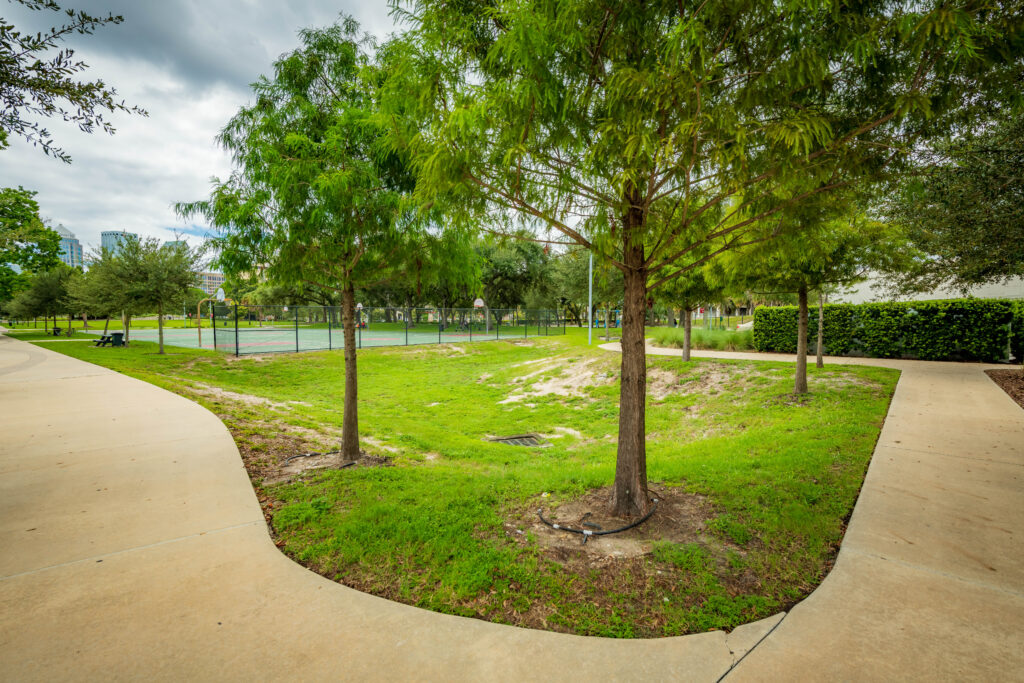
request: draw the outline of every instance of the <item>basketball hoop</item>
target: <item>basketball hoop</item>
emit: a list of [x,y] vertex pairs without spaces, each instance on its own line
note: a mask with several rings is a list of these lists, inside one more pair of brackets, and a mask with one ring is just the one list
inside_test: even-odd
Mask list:
[[486,305],[485,304],[482,298],[477,298],[474,302],[474,307],[477,308],[482,308]]

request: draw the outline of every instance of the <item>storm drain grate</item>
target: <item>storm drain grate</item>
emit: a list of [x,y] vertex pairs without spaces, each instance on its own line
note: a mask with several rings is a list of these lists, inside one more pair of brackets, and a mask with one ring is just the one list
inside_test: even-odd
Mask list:
[[545,445],[547,443],[539,434],[523,434],[519,435],[494,437],[489,437],[487,440],[494,442],[502,443],[515,446],[538,447]]

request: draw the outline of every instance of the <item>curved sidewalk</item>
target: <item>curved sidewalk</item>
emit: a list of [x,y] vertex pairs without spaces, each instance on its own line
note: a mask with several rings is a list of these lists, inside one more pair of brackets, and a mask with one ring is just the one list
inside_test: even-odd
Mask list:
[[1024,672],[1024,542],[1024,413],[975,366],[929,363],[896,363],[904,372],[835,569],[817,591],[785,616],[735,630],[648,641],[605,640],[531,631],[418,610],[353,591],[293,564],[273,546],[233,441],[217,417],[187,399],[102,368],[0,335],[0,676],[6,680],[126,678],[187,679],[340,679],[490,680],[667,679],[708,681],[756,678],[1009,678]]

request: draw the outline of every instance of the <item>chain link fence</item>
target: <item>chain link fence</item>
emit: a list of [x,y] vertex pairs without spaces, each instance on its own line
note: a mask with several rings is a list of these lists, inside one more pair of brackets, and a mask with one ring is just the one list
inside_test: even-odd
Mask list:
[[[443,308],[364,308],[357,311],[356,348],[516,339],[565,334],[566,319],[555,310],[531,310]],[[206,318],[207,326],[202,345],[238,355],[275,352],[294,352],[345,348],[341,307],[241,305],[216,303]]]

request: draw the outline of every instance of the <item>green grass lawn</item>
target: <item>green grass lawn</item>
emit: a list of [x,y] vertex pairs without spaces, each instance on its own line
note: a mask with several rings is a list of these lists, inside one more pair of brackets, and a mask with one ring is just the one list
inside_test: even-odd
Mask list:
[[[810,396],[798,399],[790,393],[793,368],[787,363],[650,358],[647,459],[652,489],[665,501],[648,523],[631,532],[588,541],[538,525],[535,509],[565,521],[588,504],[599,520],[603,493],[614,477],[617,423],[617,355],[586,345],[586,330],[571,330],[567,336],[478,344],[383,348],[360,351],[360,425],[364,449],[389,465],[290,471],[306,459],[283,463],[288,456],[337,446],[342,419],[343,355],[327,352],[234,358],[210,351],[175,349],[176,355],[157,356],[154,344],[138,343],[125,350],[81,344],[49,344],[48,348],[124,372],[193,398],[217,413],[233,432],[281,550],[313,570],[358,589],[428,609],[535,628],[614,637],[658,637],[732,627],[770,615],[807,595],[829,571],[881,427],[898,373],[882,368],[832,366],[809,370]],[[547,435],[548,448],[522,448],[485,441],[487,436],[523,433]]]

